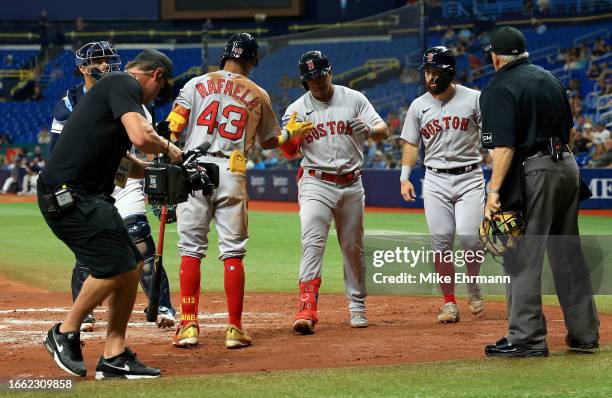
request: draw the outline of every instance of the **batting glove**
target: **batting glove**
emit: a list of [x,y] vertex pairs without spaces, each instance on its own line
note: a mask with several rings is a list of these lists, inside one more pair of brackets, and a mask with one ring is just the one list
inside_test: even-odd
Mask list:
[[374,128],[371,126],[365,123],[362,119],[359,118],[355,118],[348,121],[348,123],[355,134],[365,134],[367,138],[368,137],[372,134],[374,133]]

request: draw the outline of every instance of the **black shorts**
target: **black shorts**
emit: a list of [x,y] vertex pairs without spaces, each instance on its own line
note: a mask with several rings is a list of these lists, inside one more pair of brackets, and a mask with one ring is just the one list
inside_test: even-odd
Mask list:
[[101,196],[74,194],[75,206],[60,216],[54,217],[46,214],[45,207],[42,203],[42,194],[39,190],[38,202],[42,213],[47,223],[55,235],[65,243],[74,253],[77,261],[87,267],[94,278],[108,278],[135,269],[138,263],[144,260],[142,255],[131,239],[123,221],[112,201]]

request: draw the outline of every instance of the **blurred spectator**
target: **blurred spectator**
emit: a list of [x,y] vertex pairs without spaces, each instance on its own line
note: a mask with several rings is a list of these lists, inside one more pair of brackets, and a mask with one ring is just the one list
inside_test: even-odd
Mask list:
[[0,145],[9,144],[11,143],[11,136],[7,134],[8,133],[0,132]]
[[579,96],[578,95],[574,95],[570,100],[570,104],[572,111],[573,115],[581,115],[582,113],[582,102]]
[[38,159],[38,157],[34,157],[31,161],[26,163],[25,166],[26,173],[25,174],[22,181],[22,186],[21,190],[16,194],[20,195],[36,195],[36,183],[40,172],[44,166],[44,161]]
[[586,135],[580,130],[576,130],[574,145],[574,153],[577,154],[586,153],[589,151],[593,144],[590,136]]
[[548,11],[550,2],[548,1],[550,0],[537,0],[538,10],[541,13]]
[[389,131],[390,135],[394,135],[399,134],[401,126],[401,121],[394,112],[390,112],[387,119],[387,123],[389,128]]
[[592,161],[590,164],[590,167],[597,168],[607,168],[612,166],[612,139],[606,139],[605,143],[597,145],[596,151]]
[[[597,124],[595,129],[592,133],[592,138],[593,142],[595,145],[602,144],[607,141],[610,137],[610,131],[606,129],[606,126],[601,122]],[[585,127],[586,129],[586,124]]]
[[38,144],[44,145],[45,144],[49,144],[51,141],[51,136],[49,132],[47,127],[42,127],[38,134],[37,135]]
[[457,37],[453,29],[448,29],[450,30],[447,30],[442,38],[442,45],[448,47],[449,47],[456,44],[457,42]]
[[547,30],[547,26],[540,21],[534,19],[534,27],[536,31],[538,34],[542,34],[546,32]]
[[37,83],[34,87],[33,93],[31,99],[33,101],[38,101],[43,99],[42,90],[41,86]]
[[83,32],[85,29],[87,25],[83,18],[83,17],[80,16],[76,19],[75,24],[75,30],[78,32]]
[[385,156],[386,161],[388,170],[389,169],[395,169],[399,168],[398,165],[398,161],[395,160],[393,153],[387,153]]
[[371,168],[374,169],[386,169],[387,167],[387,162],[381,150],[376,150],[375,153],[374,158],[372,162]]
[[607,51],[605,41],[601,38],[596,38],[595,42],[593,47],[592,54],[594,57],[598,57],[606,54]]
[[10,53],[9,53],[4,57],[3,62],[5,66],[12,66],[14,61],[13,55]]
[[460,44],[467,45],[471,40],[472,36],[472,32],[467,27],[463,27],[460,31],[458,35],[458,37]]

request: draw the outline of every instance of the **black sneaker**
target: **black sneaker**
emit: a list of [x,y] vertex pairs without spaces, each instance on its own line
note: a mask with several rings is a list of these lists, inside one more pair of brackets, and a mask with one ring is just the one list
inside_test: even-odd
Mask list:
[[59,367],[71,375],[86,377],[86,368],[84,364],[81,348],[80,336],[79,332],[60,333],[59,328],[62,323],[58,323],[49,330],[45,339],[44,344],[47,350]]
[[99,380],[107,378],[124,378],[129,379],[152,378],[160,377],[161,373],[159,369],[147,367],[136,359],[136,354],[126,347],[125,351],[121,354],[108,360],[101,356],[96,367],[96,373],[95,378]]

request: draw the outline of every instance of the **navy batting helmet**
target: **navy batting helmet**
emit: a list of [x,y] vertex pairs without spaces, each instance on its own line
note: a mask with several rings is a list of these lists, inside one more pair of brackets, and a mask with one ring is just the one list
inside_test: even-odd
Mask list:
[[223,52],[220,66],[222,70],[226,60],[230,58],[242,61],[248,61],[255,60],[254,66],[258,65],[259,51],[259,47],[254,37],[248,33],[236,33],[230,37],[225,46]]
[[302,55],[299,61],[299,70],[302,83],[320,76],[329,74],[332,68],[328,58],[320,51],[308,51]]
[[437,46],[428,49],[423,56],[423,62],[419,69],[427,68],[428,69],[450,69],[454,70],[456,65],[455,57],[452,51],[446,47],[442,46]]
[[120,70],[121,59],[116,50],[111,44],[106,41],[97,41],[95,42],[87,43],[76,51],[75,56],[75,63],[77,67],[82,66],[90,66],[94,64],[96,60],[105,59],[107,63],[106,67],[103,71],[97,68],[92,68],[91,76],[98,79],[110,72]]

